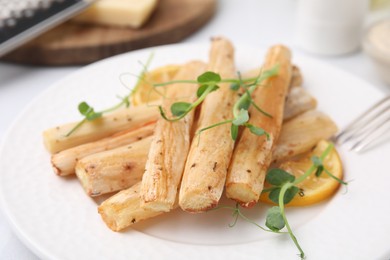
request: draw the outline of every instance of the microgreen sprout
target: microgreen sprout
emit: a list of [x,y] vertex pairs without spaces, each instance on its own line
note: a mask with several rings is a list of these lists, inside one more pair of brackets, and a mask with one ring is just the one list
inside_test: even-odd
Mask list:
[[297,185],[302,182],[312,174],[318,177],[324,172],[343,185],[347,185],[347,183],[335,176],[326,169],[323,162],[326,157],[327,157],[334,147],[333,144],[329,144],[320,157],[314,156],[311,158],[312,164],[310,168],[302,175],[297,178],[293,175],[281,169],[270,169],[266,176],[266,181],[273,186],[263,190],[263,192],[268,192],[269,199],[278,205],[268,210],[266,220],[266,226],[272,230],[279,231],[285,226],[290,236],[300,253],[300,258],[305,259],[305,254],[301,247],[290,226],[285,213],[285,205],[291,201],[300,190]]
[[212,211],[221,209],[225,209],[233,211],[232,212],[233,222],[229,224],[229,227],[234,227],[237,223],[238,219],[240,218],[247,222],[252,224],[261,229],[264,231],[269,232],[282,234],[287,232],[285,232],[271,228],[268,229],[260,225],[253,220],[246,216],[245,215],[241,210],[239,203],[235,203],[237,204],[233,207],[231,206],[219,206],[214,208],[209,211]]
[[170,110],[172,117],[168,117],[166,112],[160,105],[159,108],[160,114],[164,119],[172,122],[177,121],[185,117],[190,112],[201,104],[208,94],[219,89],[219,84],[224,83],[230,83],[230,89],[233,91],[237,91],[241,88],[243,89],[243,93],[233,107],[233,114],[234,118],[219,122],[201,129],[197,131],[198,137],[204,131],[208,130],[215,127],[226,124],[231,124],[231,136],[233,140],[237,139],[240,126],[247,127],[250,131],[252,133],[259,136],[264,135],[269,139],[268,133],[261,128],[248,123],[250,118],[248,110],[252,104],[256,109],[268,117],[273,117],[264,111],[257,105],[256,105],[251,96],[254,90],[267,78],[277,75],[279,69],[277,65],[269,70],[264,71],[254,78],[242,79],[240,74],[238,74],[238,79],[222,79],[219,74],[209,71],[202,74],[195,80],[180,80],[172,81],[156,84],[153,85],[156,87],[160,87],[175,83],[183,83],[198,84],[199,86],[197,90],[197,100],[192,103],[184,102],[176,102],[171,105]]
[[[197,99],[194,103],[182,102],[177,102],[172,104],[170,109],[172,114],[175,117],[169,118],[166,113],[162,107],[163,106],[159,106],[160,113],[163,118],[168,121],[177,121],[183,118],[190,112],[194,109],[201,104],[208,94],[216,90],[220,87],[217,84],[221,82],[221,78],[220,75],[210,71],[209,71],[202,74],[198,77],[196,81],[185,81],[185,83],[199,84],[200,85],[197,91]],[[166,82],[159,84],[155,84],[155,86],[163,86],[167,84]],[[184,81],[175,81],[169,84],[180,82]]]
[[323,164],[323,160],[317,156],[314,156],[310,159],[317,168],[315,173],[316,177],[320,177],[323,172],[324,172],[330,177],[334,179],[340,183],[344,185],[347,185],[348,183],[342,180],[335,176],[326,169]]
[[261,73],[257,77],[250,79],[242,79],[240,74],[238,72],[238,79],[234,80],[229,80],[230,84],[230,89],[234,91],[238,91],[241,87],[243,89],[243,93],[234,105],[233,108],[233,114],[234,118],[230,120],[226,120],[222,122],[198,130],[197,135],[204,131],[223,124],[231,123],[231,136],[233,140],[237,140],[239,129],[240,125],[249,129],[251,133],[260,136],[265,135],[268,140],[269,138],[268,133],[263,129],[259,127],[253,125],[248,122],[250,118],[248,110],[252,104],[256,109],[263,114],[268,117],[273,117],[267,113],[263,110],[257,105],[255,103],[252,98],[252,94],[257,87],[259,87],[264,80],[270,77],[277,75],[279,70],[279,66],[274,66],[274,67]]
[[[327,157],[334,147],[331,143],[319,157],[317,156],[312,158],[313,164],[304,174],[297,178],[293,175],[281,169],[275,168],[269,170],[266,176],[266,181],[273,186],[263,190],[263,192],[269,192],[269,198],[278,205],[272,207],[267,210],[265,226],[268,228],[266,228],[258,224],[253,220],[245,216],[240,209],[238,202],[235,207],[225,206],[216,207],[215,209],[228,209],[232,210],[233,222],[228,226],[231,227],[235,226],[239,217],[246,221],[255,225],[264,231],[278,233],[288,233],[299,251],[299,255],[301,259],[305,259],[305,254],[292,230],[292,229],[287,219],[285,211],[285,205],[289,203],[300,190],[296,185],[297,185],[307,179],[313,172],[316,177],[319,177],[318,173],[319,169],[327,174],[343,185],[349,184],[336,177],[325,168],[323,164],[324,159]],[[286,228],[287,232],[280,231],[284,228]]]
[[149,57],[140,74],[134,88],[130,90],[129,94],[123,97],[119,97],[120,101],[115,105],[109,108],[96,112],[94,108],[84,101],[78,104],[78,109],[79,113],[84,117],[81,121],[76,124],[65,136],[66,138],[72,134],[84,124],[88,121],[92,121],[102,117],[106,113],[111,112],[122,107],[129,107],[130,103],[129,99],[131,95],[132,95],[137,91],[138,87],[144,79],[148,68],[151,62],[153,57],[153,52]]

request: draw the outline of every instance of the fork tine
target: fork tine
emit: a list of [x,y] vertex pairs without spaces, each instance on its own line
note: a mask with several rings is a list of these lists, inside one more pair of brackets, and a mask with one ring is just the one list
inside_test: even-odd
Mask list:
[[359,138],[356,142],[351,148],[351,150],[353,150],[357,152],[360,152],[364,150],[370,144],[385,133],[390,129],[390,115],[388,115],[383,123],[377,127],[371,132],[364,136]]
[[390,110],[390,103],[388,106],[382,109],[370,117],[363,121],[363,124],[357,128],[345,134],[344,137],[341,142],[345,143],[353,139],[358,139],[358,140],[363,138],[371,132],[382,125],[384,121],[388,120],[387,119],[383,120],[384,118],[387,114]]
[[[362,114],[358,117],[352,122],[342,131],[337,135],[334,138],[335,141],[341,144],[344,143],[352,138],[356,133],[356,132],[364,130],[368,124],[372,121],[373,117],[375,119],[382,114],[387,111],[390,107],[390,103],[386,104],[386,102],[390,101],[390,96],[387,96],[379,101],[379,102],[375,104],[368,110]],[[376,111],[383,105],[387,105],[386,106],[380,110]]]

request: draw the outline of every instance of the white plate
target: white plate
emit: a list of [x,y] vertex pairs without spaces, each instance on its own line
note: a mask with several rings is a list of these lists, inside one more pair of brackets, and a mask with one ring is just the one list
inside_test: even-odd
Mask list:
[[[96,202],[85,195],[76,178],[62,178],[53,174],[50,165],[50,157],[43,147],[41,134],[44,129],[69,121],[78,120],[77,103],[85,100],[101,109],[116,101],[116,94],[127,91],[119,82],[119,75],[128,72],[136,73],[142,68],[137,61],[146,61],[151,51],[147,49],[114,57],[86,67],[59,82],[34,101],[16,121],[7,134],[0,152],[0,189],[4,211],[19,237],[39,256],[45,259],[131,259],[137,258],[207,259],[297,259],[297,250],[288,236],[265,233],[249,223],[240,220],[234,228],[227,227],[232,220],[230,212],[221,210],[198,215],[192,215],[176,211],[136,225],[125,232],[117,233],[110,231],[100,219]],[[386,144],[361,156],[340,148],[345,166],[345,179],[352,180],[346,193],[343,188],[328,202],[312,207],[297,209],[288,209],[287,213],[297,237],[309,259],[383,259],[390,256],[389,190],[390,177],[385,159],[390,153],[390,145]],[[306,86],[319,102],[319,108],[327,113],[342,127],[372,103],[380,98],[381,94],[370,85],[352,76],[331,67],[303,57],[294,57],[294,62],[302,69]],[[155,56],[151,67],[172,63],[181,63],[194,58],[207,60],[208,45],[175,45],[154,48]],[[264,51],[244,46],[236,46],[237,68],[242,71],[258,66],[263,61]],[[263,225],[266,206],[258,206],[247,214]]]

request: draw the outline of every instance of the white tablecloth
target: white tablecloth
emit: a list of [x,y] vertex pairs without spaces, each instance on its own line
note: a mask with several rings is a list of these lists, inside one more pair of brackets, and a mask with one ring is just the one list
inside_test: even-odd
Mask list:
[[[293,0],[276,0],[272,1],[266,0],[220,0],[217,13],[210,23],[183,42],[206,42],[211,36],[220,35],[228,37],[237,43],[243,43],[266,48],[274,43],[282,43],[291,47],[294,53],[306,54],[294,45],[294,13],[297,2]],[[78,69],[80,67],[36,67],[4,63],[0,63],[0,143],[7,130],[27,104],[53,83]],[[386,94],[390,94],[390,86],[386,86],[384,82],[379,78],[369,58],[360,51],[348,55],[335,57],[311,56],[351,73],[371,83],[374,88],[378,88]],[[38,259],[35,255],[23,245],[13,233],[3,214],[0,211],[0,259],[14,259],[21,260]]]

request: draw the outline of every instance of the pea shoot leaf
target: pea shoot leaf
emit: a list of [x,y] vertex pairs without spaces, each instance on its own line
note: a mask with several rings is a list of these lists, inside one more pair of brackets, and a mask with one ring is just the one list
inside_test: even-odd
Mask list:
[[219,86],[215,85],[212,85],[204,84],[200,86],[197,91],[197,96],[198,98],[201,97],[208,88],[211,88],[210,92],[208,93],[210,93],[217,90],[218,88],[219,90]]
[[241,109],[237,116],[232,122],[232,124],[236,125],[237,126],[242,125],[248,121],[249,119],[249,114],[247,110]]
[[320,177],[320,176],[324,170],[324,167],[322,159],[317,156],[312,156],[311,161],[313,162],[314,166],[318,167],[316,169],[315,175],[316,177]]
[[102,116],[104,114],[100,112],[96,113],[92,110],[89,114],[86,115],[87,120],[92,121]]
[[86,102],[82,102],[78,105],[78,109],[81,114],[85,116],[88,115],[89,112],[93,110],[93,108],[89,106]]
[[[299,191],[300,191],[298,187],[294,186],[293,186],[286,190],[283,200],[284,204],[288,204],[295,196]],[[269,199],[275,203],[276,204],[280,203],[279,202],[279,200],[281,189],[282,188],[278,187],[270,191],[269,195]]]
[[259,127],[253,126],[255,125],[248,124],[246,125],[247,127],[250,131],[252,133],[258,136],[266,135],[266,131],[263,129]]
[[233,83],[230,85],[230,89],[234,91],[237,91],[240,87],[241,86],[237,83]]
[[283,199],[284,203],[284,204],[288,204],[295,196],[300,190],[298,187],[294,186],[293,186],[288,189],[287,190],[285,194]]
[[198,76],[197,81],[199,83],[204,84],[217,83],[221,81],[221,76],[219,74],[209,71],[208,71]]
[[266,181],[270,184],[277,186],[280,186],[288,182],[292,182],[295,180],[295,176],[287,172],[282,169],[276,168],[274,168],[269,170],[266,176]]
[[171,105],[171,111],[173,115],[178,117],[183,115],[188,112],[191,108],[192,104],[191,103],[183,102],[176,102]]
[[316,167],[323,165],[322,159],[317,156],[313,156],[312,155],[311,160],[315,166],[318,166]]
[[81,114],[85,116],[85,119],[89,120],[87,121],[92,121],[102,116],[103,113],[101,112],[95,112],[94,109],[85,102],[81,102],[78,106],[78,109]]
[[236,140],[238,135],[239,129],[239,127],[237,125],[231,124],[231,136],[234,141]]
[[315,175],[316,177],[320,177],[324,170],[324,166],[322,165],[320,166],[318,166],[316,170]]
[[269,192],[268,196],[271,201],[272,201],[276,204],[280,203],[279,202],[279,196],[281,189],[282,188],[279,187],[275,188]]
[[238,107],[238,109],[242,110],[240,109],[248,110],[251,104],[252,100],[250,96],[246,95],[245,95],[244,99],[241,101]]
[[278,206],[271,207],[273,208],[268,209],[266,217],[266,222],[265,224],[270,230],[275,231],[280,231],[283,227],[284,229],[285,223],[281,210]]

